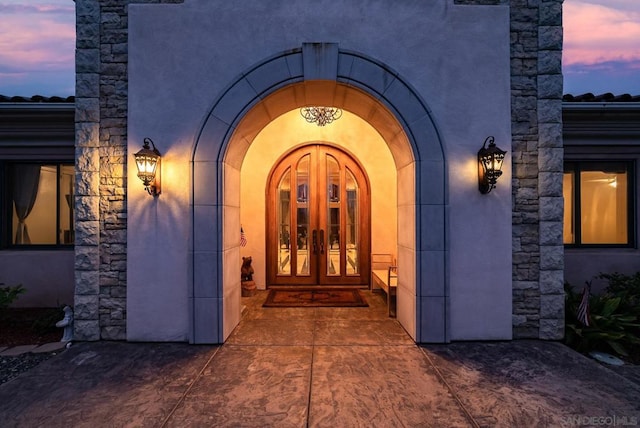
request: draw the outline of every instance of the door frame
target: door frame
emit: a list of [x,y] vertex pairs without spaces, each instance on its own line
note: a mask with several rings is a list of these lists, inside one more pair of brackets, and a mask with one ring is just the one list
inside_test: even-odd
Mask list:
[[[348,150],[338,144],[325,141],[310,141],[294,146],[281,155],[273,165],[267,179],[265,191],[266,216],[265,227],[266,281],[266,288],[295,285],[342,286],[370,287],[371,218],[371,194],[370,183],[366,170],[357,157]],[[322,274],[322,265],[326,263],[328,252],[323,256],[309,259],[311,274],[308,279],[301,281],[295,275],[276,281],[277,274],[275,266],[276,256],[271,246],[272,240],[278,238],[277,222],[273,208],[276,204],[273,181],[279,179],[287,167],[282,164],[298,152],[300,159],[304,156],[302,152],[313,147],[325,147],[346,157],[358,169],[352,173],[361,176],[356,178],[362,188],[362,192],[359,196],[359,208],[363,215],[358,230],[360,236],[359,265],[360,275],[345,279],[344,275],[334,277]],[[309,183],[316,184],[318,189],[322,188],[325,178],[320,176],[323,167],[310,168]],[[317,198],[318,205],[316,214],[310,210],[309,216],[310,221],[319,224],[323,224],[322,219],[326,216],[322,214],[321,200]],[[346,228],[341,217],[340,229],[346,233]],[[291,226],[290,239],[294,240],[294,232]],[[311,175],[317,176],[312,180]],[[310,242],[313,236],[309,236]],[[326,238],[328,240],[328,232]]]

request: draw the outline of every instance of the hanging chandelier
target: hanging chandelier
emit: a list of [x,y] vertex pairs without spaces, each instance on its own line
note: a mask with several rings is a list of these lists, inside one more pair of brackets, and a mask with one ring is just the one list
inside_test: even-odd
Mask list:
[[342,110],[338,108],[333,107],[317,106],[311,106],[309,107],[304,107],[300,109],[300,113],[305,120],[309,123],[315,123],[319,126],[324,126],[327,124],[329,124],[338,119],[342,116]]

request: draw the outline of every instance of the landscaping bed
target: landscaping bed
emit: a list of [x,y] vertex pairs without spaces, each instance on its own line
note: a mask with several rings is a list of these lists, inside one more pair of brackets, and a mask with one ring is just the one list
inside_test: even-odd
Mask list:
[[34,345],[60,341],[63,334],[63,329],[56,327],[55,323],[63,319],[64,315],[63,311],[58,308],[5,308],[0,311],[0,347],[7,346]]
[[587,282],[582,292],[576,290],[569,284],[565,284],[565,343],[574,349],[585,354],[589,354],[595,351],[607,353],[615,356],[629,364],[640,365],[640,272],[633,275],[624,275],[619,273],[607,274],[600,274],[597,278],[605,280],[609,283],[604,292],[597,294],[590,294],[590,282]]

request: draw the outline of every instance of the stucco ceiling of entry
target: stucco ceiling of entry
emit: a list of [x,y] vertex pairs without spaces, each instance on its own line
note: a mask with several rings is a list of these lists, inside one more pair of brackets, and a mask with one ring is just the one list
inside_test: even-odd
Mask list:
[[225,162],[239,168],[249,147],[256,136],[267,124],[284,113],[304,106],[319,105],[339,107],[360,117],[371,125],[382,137],[388,145],[398,169],[412,162],[414,158],[409,142],[402,127],[386,107],[379,101],[360,90],[334,81],[308,81],[287,86],[266,97],[249,110],[236,129],[228,147]]

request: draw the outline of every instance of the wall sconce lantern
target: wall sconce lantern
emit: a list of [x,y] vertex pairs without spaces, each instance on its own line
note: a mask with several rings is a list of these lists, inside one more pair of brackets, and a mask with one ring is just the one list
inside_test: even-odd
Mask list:
[[[138,172],[137,175],[142,181],[147,192],[154,197],[159,195],[161,191],[160,173],[161,169],[161,155],[150,138],[145,138],[143,141],[143,148],[134,155]],[[150,149],[149,143],[154,148]]]
[[[501,168],[502,168],[503,161],[507,152],[502,150],[495,145],[495,140],[493,136],[490,136],[486,138],[482,148],[478,151],[478,173],[479,191],[483,194],[488,194],[496,185],[497,180],[502,174]],[[489,144],[487,148],[487,143]]]

